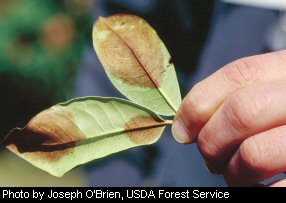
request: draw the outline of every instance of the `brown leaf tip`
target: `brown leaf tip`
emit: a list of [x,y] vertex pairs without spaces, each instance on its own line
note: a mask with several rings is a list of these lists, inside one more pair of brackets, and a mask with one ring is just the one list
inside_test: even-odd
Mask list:
[[104,67],[109,73],[118,78],[123,82],[132,86],[154,88],[159,88],[166,70],[164,62],[164,55],[162,51],[162,42],[153,29],[146,21],[136,16],[130,15],[114,15],[107,18],[101,18],[96,22],[95,27],[96,32],[94,41],[97,54]]
[[53,138],[46,134],[38,132],[35,132],[27,127],[26,127],[22,129],[18,128],[13,129],[8,135],[4,141],[3,139],[3,145],[5,146],[14,145],[17,149],[17,151],[21,153],[32,152],[51,152],[56,151],[63,150],[74,147],[75,146],[75,142],[70,142],[68,143],[49,145],[45,143],[53,142]]
[[75,123],[73,117],[70,113],[64,111],[57,108],[51,108],[41,112],[37,115],[30,121],[26,127],[22,128],[16,128],[11,131],[2,142],[2,145],[6,146],[13,151],[21,153],[34,153],[34,157],[40,157],[44,158],[48,160],[56,160],[65,154],[70,152],[71,149],[75,146],[76,142],[83,140],[85,137]]

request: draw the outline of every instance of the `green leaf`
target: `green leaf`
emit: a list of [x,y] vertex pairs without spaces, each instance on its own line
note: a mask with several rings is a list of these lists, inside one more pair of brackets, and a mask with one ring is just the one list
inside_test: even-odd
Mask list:
[[155,30],[145,21],[137,16],[129,15],[114,15],[107,18],[99,18],[95,24],[93,30],[93,42],[95,50],[101,62],[114,86],[126,96],[133,101],[151,109],[157,113],[162,115],[166,115],[170,116],[175,114],[181,102],[181,97],[178,83],[174,67],[170,62],[170,56],[165,46],[158,36]]
[[55,176],[61,176],[68,171],[78,165],[124,150],[137,146],[151,144],[157,141],[160,137],[166,125],[171,123],[171,121],[165,121],[153,112],[143,107],[126,100],[114,98],[90,97],[72,99],[65,103],[56,105],[39,113],[23,128],[15,128],[6,136],[2,143],[15,153],[35,166],[44,170]]

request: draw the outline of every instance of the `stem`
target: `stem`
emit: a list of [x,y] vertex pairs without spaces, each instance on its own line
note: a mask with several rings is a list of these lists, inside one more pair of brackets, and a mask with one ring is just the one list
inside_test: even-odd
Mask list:
[[172,125],[173,124],[173,120],[166,120],[165,123],[167,125]]

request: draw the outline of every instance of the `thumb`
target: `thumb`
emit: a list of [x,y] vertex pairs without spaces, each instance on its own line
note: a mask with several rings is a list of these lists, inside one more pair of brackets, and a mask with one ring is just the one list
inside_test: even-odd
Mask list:
[[204,105],[204,100],[200,94],[200,89],[195,86],[184,99],[174,119],[172,127],[172,132],[174,137],[179,143],[188,144],[195,142],[199,133],[201,129],[209,118],[211,113],[208,107],[208,105]]

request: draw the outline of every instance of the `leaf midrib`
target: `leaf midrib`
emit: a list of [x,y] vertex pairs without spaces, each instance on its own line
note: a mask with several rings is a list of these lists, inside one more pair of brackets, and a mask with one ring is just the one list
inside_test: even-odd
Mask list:
[[111,137],[118,135],[119,135],[132,132],[140,131],[148,129],[163,127],[169,124],[171,124],[174,122],[171,120],[167,120],[160,123],[157,123],[149,125],[140,126],[136,127],[133,127],[129,129],[125,129],[123,128],[112,131],[98,135],[95,137],[88,138],[85,140],[80,141],[76,143],[76,146],[84,145],[87,144],[105,139]]
[[98,136],[88,138],[83,140],[71,142],[62,143],[58,144],[43,145],[41,146],[49,147],[49,146],[51,147],[62,146],[62,147],[66,145],[68,149],[69,148],[74,148],[70,146],[72,145],[70,144],[76,144],[76,146],[79,146],[88,144],[105,139],[111,137],[122,134],[132,132],[138,131],[155,128],[161,127],[172,124],[174,122],[171,120],[165,120],[165,121],[158,123],[151,124],[147,125],[137,126],[139,127],[133,127],[129,129],[120,128],[113,131],[107,132],[97,135]]

